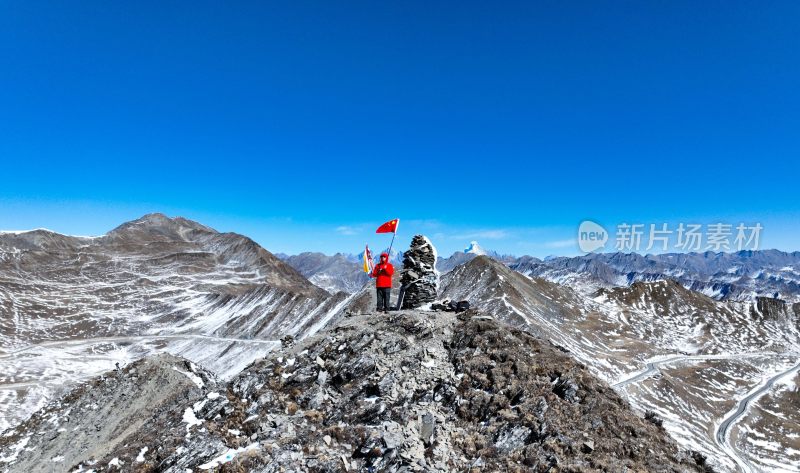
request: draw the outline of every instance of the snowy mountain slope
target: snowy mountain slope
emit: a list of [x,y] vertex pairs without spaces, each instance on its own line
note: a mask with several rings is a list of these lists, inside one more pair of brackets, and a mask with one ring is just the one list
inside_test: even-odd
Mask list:
[[[43,471],[73,471],[80,462],[88,458],[101,458],[124,447],[124,442],[130,442],[130,434],[169,419],[174,422],[192,421],[191,417],[185,417],[185,405],[203,401],[208,392],[215,392],[219,383],[212,374],[186,360],[165,354],[160,354],[145,359],[122,370],[108,372],[86,384],[77,387],[67,396],[51,403],[47,410],[39,411],[26,424],[30,432],[49,430],[48,436],[26,435],[11,437],[11,445],[0,456],[0,471],[38,472]],[[104,469],[135,471],[135,457],[123,462],[116,462]],[[139,450],[137,454],[146,455],[148,450]]]
[[[794,404],[781,387],[800,361],[800,304],[757,296],[758,290],[739,301],[731,295],[745,292],[709,288],[734,287],[720,278],[736,276],[730,267],[750,257],[751,262],[742,268],[759,284],[778,284],[763,274],[793,274],[792,254],[772,253],[690,255],[679,263],[689,268],[668,267],[658,257],[615,254],[562,259],[508,258],[462,252],[444,262],[462,262],[441,276],[440,297],[468,301],[485,312],[563,346],[640,409],[656,412],[682,445],[707,455],[720,471],[748,471],[783,462],[800,469],[791,443],[798,434],[787,410]],[[0,428],[14,424],[74,383],[163,350],[189,359],[227,380],[252,361],[276,349],[285,334],[302,339],[333,323],[340,323],[347,313],[370,313],[375,305],[373,285],[366,281],[351,294],[330,294],[307,280],[301,273],[243,236],[221,233],[192,221],[153,214],[123,225],[101,237],[70,237],[43,230],[0,234],[0,402],[3,407]],[[325,271],[339,285],[353,267],[311,258],[296,266]],[[699,273],[708,274],[710,285],[698,285],[704,294],[686,288]],[[678,282],[662,278],[666,273],[679,278]],[[759,263],[768,269],[755,271]]]
[[167,351],[184,356],[225,377],[233,375],[251,360],[273,350],[277,340],[287,334],[302,336],[316,330],[347,297],[344,293],[332,295],[309,282],[301,274],[246,237],[231,233],[221,233],[192,221],[152,214],[122,225],[99,238],[72,237],[41,230],[0,235],[0,399],[4,400],[0,429],[23,419],[60,388],[155,351]]
[[[656,412],[663,417],[667,428],[684,446],[693,448],[710,457],[722,471],[735,471],[738,467],[728,448],[715,440],[716,427],[736,404],[764,380],[789,370],[800,360],[799,311],[780,301],[760,299],[754,303],[720,302],[670,281],[638,282],[629,287],[595,290],[589,298],[585,288],[578,290],[538,278],[529,278],[486,256],[476,258],[444,275],[440,297],[456,300],[466,299],[481,310],[547,338],[564,347],[601,377],[615,384],[639,408]],[[778,436],[768,439],[780,446],[787,438]]]
[[364,272],[360,261],[354,257],[338,253],[332,256],[328,256],[321,253],[307,252],[291,256],[285,256],[281,259],[291,266],[316,285],[331,292],[343,291],[351,294],[358,291],[369,279],[368,275]]

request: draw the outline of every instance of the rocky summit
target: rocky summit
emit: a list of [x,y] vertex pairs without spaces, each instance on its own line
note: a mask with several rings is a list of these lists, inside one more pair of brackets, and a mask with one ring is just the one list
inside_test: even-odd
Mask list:
[[[47,471],[93,471],[182,472],[188,471],[253,472],[303,471],[316,472],[377,471],[693,472],[703,470],[691,454],[681,452],[660,426],[637,415],[619,395],[558,347],[472,310],[462,314],[420,311],[400,311],[387,316],[363,315],[346,317],[325,331],[297,343],[288,342],[266,358],[257,361],[224,385],[194,365],[171,356],[148,358],[108,374],[81,387],[0,438],[0,469],[8,472]],[[140,416],[131,415],[135,406],[147,406]]]
[[436,250],[429,240],[424,235],[417,235],[413,237],[410,247],[403,255],[403,268],[401,276],[401,283],[404,290],[404,295],[401,308],[408,309],[413,309],[434,301],[437,295],[438,275],[435,269],[437,257]]

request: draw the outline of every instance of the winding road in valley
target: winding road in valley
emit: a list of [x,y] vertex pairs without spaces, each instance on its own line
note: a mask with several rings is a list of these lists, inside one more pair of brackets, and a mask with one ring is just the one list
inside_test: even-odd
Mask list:
[[163,334],[160,335],[118,336],[91,338],[87,338],[63,340],[54,340],[28,345],[22,348],[10,351],[0,355],[0,359],[12,357],[19,354],[41,348],[64,347],[72,346],[89,345],[100,343],[106,343],[132,341],[155,341],[163,339],[200,339],[224,342],[231,342],[251,344],[260,344],[277,345],[282,342],[274,340],[251,339],[220,337],[211,335],[195,334]]
[[[800,370],[800,360],[791,367],[763,380],[744,397],[737,402],[736,408],[729,412],[715,429],[714,440],[721,449],[736,462],[739,467],[746,473],[750,473],[754,471],[745,458],[738,453],[731,442],[730,435],[731,428],[745,416],[753,402],[771,390],[776,382],[783,377],[795,374]],[[725,355],[677,355],[646,363],[645,369],[613,384],[615,388],[624,388],[629,385],[637,383],[660,373],[660,367],[678,362],[691,361],[718,360],[769,357],[792,355],[796,356],[798,354],[754,353],[747,354]]]
[[668,364],[679,361],[683,361],[689,359],[688,356],[676,356],[653,362],[646,363],[646,369],[630,377],[613,384],[613,387],[619,388],[623,388],[629,384],[633,384],[653,376],[659,373],[659,366]]
[[746,459],[739,455],[730,440],[730,431],[733,426],[746,415],[752,403],[771,390],[775,382],[784,377],[792,374],[796,374],[800,369],[800,361],[793,366],[771,377],[748,393],[745,397],[738,402],[737,407],[725,416],[715,431],[715,440],[718,445],[732,457],[743,471],[749,473],[753,471]]
[[785,355],[773,353],[744,353],[746,354],[724,355],[676,355],[646,363],[646,369],[621,380],[613,384],[613,387],[620,388],[624,388],[625,386],[639,382],[656,375],[660,372],[660,367],[662,366],[685,361],[725,360],[731,359],[754,358],[766,358]]

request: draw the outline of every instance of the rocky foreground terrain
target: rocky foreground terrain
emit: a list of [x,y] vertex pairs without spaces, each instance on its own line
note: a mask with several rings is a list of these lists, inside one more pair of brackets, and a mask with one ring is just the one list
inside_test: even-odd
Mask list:
[[383,471],[704,472],[703,457],[680,451],[656,420],[641,418],[612,388],[556,346],[474,311],[457,315],[442,312],[404,311],[386,316],[364,315],[345,317],[325,331],[297,343],[288,342],[224,384],[192,363],[167,354],[149,357],[106,374],[79,387],[0,438],[0,470],[10,472],[53,471],[135,471],[184,472],[188,471],[255,472],[301,471],[324,472],[353,471]]

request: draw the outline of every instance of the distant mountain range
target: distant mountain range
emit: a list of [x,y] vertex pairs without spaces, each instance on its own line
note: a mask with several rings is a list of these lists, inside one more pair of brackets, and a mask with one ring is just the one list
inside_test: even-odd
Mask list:
[[361,260],[356,256],[339,253],[329,256],[316,252],[306,252],[296,255],[290,256],[283,254],[276,255],[289,265],[298,271],[312,283],[328,291],[333,292],[343,291],[349,293],[354,293],[361,289],[370,278],[363,270]]
[[[574,257],[549,257],[543,260],[535,257],[503,255],[483,248],[475,240],[463,251],[454,253],[447,258],[439,257],[436,268],[443,274],[481,255],[485,255],[527,276],[543,278],[554,282],[582,287],[592,291],[602,287],[627,286],[640,281],[674,280],[688,289],[703,293],[716,300],[751,301],[758,297],[778,298],[791,302],[800,302],[800,252],[787,252],[776,250],[742,251],[734,253],[674,253],[654,255],[641,255],[634,253],[595,253]],[[360,256],[341,254],[327,256],[320,253],[305,253],[291,257],[283,255],[283,260],[314,282],[326,289],[351,293],[356,292],[366,279],[357,277],[362,265]],[[399,254],[394,260],[402,259]]]

